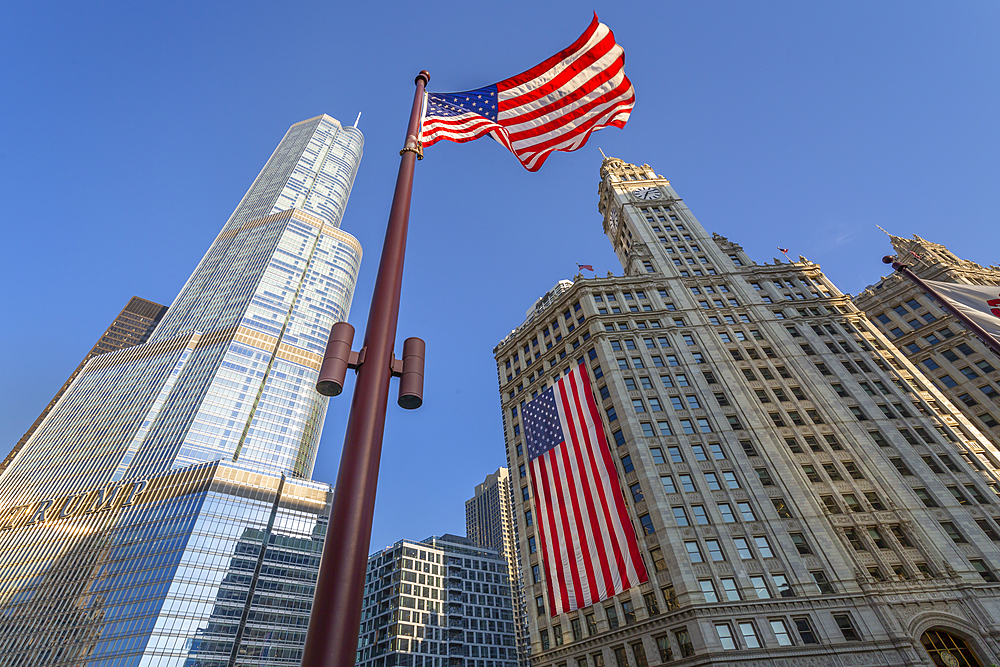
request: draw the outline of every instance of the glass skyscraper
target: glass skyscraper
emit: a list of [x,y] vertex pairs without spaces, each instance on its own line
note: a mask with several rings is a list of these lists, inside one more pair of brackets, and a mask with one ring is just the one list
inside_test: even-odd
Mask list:
[[147,342],[92,358],[0,477],[0,665],[167,666],[299,665],[332,493],[328,485],[310,481],[328,399],[313,391],[330,326],[347,317],[362,256],[358,240],[339,229],[362,154],[363,134],[324,115],[292,125]]

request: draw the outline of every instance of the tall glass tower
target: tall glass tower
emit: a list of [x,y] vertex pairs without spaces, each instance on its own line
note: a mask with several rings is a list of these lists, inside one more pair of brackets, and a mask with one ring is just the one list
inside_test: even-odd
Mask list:
[[292,125],[147,342],[92,358],[0,477],[0,665],[204,665],[299,664],[331,499],[330,486],[310,480],[328,399],[313,391],[330,326],[347,317],[362,255],[358,240],[339,229],[364,146],[361,132],[325,115]]

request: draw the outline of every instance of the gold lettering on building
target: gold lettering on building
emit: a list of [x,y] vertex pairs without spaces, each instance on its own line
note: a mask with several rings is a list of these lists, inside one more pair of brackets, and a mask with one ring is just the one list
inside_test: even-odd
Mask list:
[[[126,485],[111,485],[103,486],[88,492],[73,494],[59,498],[44,499],[35,503],[11,507],[0,510],[0,531],[75,517],[91,513],[100,512],[133,505],[148,486],[150,480],[138,480],[129,485],[125,494]],[[124,497],[122,502],[116,505],[115,500]]]

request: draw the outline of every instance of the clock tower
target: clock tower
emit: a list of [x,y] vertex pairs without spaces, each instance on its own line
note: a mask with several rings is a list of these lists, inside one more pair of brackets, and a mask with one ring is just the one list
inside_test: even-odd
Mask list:
[[604,229],[623,267],[625,276],[636,276],[648,273],[674,277],[690,277],[716,274],[715,265],[726,262],[724,255],[664,177],[655,173],[649,165],[637,166],[612,157],[604,159],[600,172],[602,179],[599,188],[599,209],[604,219]]

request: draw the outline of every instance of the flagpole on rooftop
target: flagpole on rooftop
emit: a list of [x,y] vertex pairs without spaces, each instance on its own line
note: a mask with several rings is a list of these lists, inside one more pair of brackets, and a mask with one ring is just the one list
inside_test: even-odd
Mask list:
[[950,300],[945,297],[911,271],[908,266],[899,262],[892,256],[887,255],[882,258],[883,263],[890,264],[893,269],[919,286],[926,294],[932,298],[944,309],[959,320],[964,326],[975,334],[995,354],[1000,356],[1000,342],[982,327],[951,304]]
[[380,261],[361,351],[352,353],[353,328],[345,323],[334,324],[316,389],[326,395],[339,395],[347,368],[356,368],[358,373],[348,423],[302,661],[302,667],[353,667],[355,660],[390,381],[393,376],[401,375],[399,405],[413,409],[422,403],[423,341],[411,338],[404,343],[402,363],[393,354],[398,318],[405,251],[415,162],[422,156],[418,138],[425,86],[431,77],[425,69],[415,77],[415,90]]

